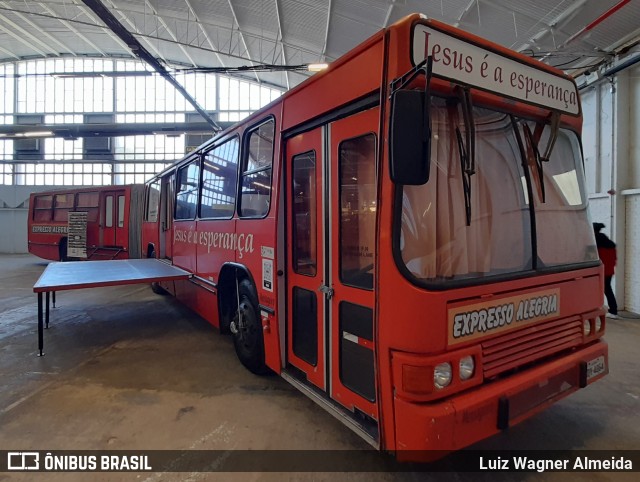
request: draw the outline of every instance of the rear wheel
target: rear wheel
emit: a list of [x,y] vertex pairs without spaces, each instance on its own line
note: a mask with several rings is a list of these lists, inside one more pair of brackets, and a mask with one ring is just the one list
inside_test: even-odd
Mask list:
[[239,283],[237,297],[238,295],[238,305],[234,316],[230,324],[230,330],[233,337],[235,350],[238,357],[242,364],[252,373],[260,375],[268,373],[268,368],[265,363],[264,342],[261,321],[259,316],[257,296],[252,284],[249,280],[244,280]]
[[163,288],[162,288],[158,282],[152,282],[150,286],[151,286],[152,291],[156,294],[161,295],[166,295],[169,293]]
[[69,260],[68,256],[67,255],[67,238],[62,238],[59,245],[59,260],[63,262]]

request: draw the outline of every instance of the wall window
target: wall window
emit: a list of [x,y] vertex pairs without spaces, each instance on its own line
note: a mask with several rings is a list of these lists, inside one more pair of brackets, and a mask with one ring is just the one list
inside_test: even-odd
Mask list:
[[[0,185],[13,185],[13,173],[14,167],[12,164],[8,164],[0,162]],[[1,147],[2,142],[0,142],[0,149]]]
[[245,217],[264,217],[268,213],[270,205],[272,164],[274,140],[274,121],[270,120],[249,132],[245,142],[246,150],[243,154],[244,159],[241,183],[240,216]]
[[24,163],[22,162],[13,164],[13,181],[15,185],[56,185],[73,186],[108,185],[112,184],[112,165],[105,163],[56,163],[52,162],[46,163]]
[[200,169],[196,160],[181,168],[178,172],[178,188],[176,196],[175,219],[180,220],[195,219],[196,215],[198,194],[199,176]]
[[[196,111],[175,88],[143,62],[126,59],[119,60],[99,58],[51,58],[0,63],[0,124],[14,124],[16,115],[42,116],[47,124],[96,122],[117,123],[185,123]],[[152,134],[148,135],[114,137],[102,147],[86,138],[42,138],[38,150],[20,162],[15,159],[14,140],[0,140],[0,185],[56,185],[75,186],[143,183],[172,163],[184,157],[187,147],[185,134],[175,135]],[[217,121],[238,121],[280,96],[283,91],[215,73],[176,71],[175,77],[205,110],[212,112]]]
[[203,169],[202,192],[200,211],[200,218],[232,218],[235,206],[237,183],[237,176],[239,149],[239,138],[234,138],[205,153],[203,160]]

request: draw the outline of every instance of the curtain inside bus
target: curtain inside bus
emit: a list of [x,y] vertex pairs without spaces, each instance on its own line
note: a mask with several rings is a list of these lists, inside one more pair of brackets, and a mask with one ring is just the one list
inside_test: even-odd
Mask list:
[[[462,168],[456,128],[465,133],[458,106],[447,105],[443,99],[432,98],[432,115],[431,172],[429,181],[421,186],[403,186],[402,213],[399,245],[402,260],[410,273],[419,280],[434,283],[516,273],[533,269],[532,233],[526,183],[518,142],[509,116],[489,109],[473,108],[476,129],[475,172],[470,179],[470,222],[467,226]],[[594,243],[587,212],[577,139],[572,133],[563,132],[559,137],[549,163],[545,163],[544,181],[549,187],[545,204],[534,194],[534,205],[540,213],[537,226],[538,268],[593,260],[590,248]],[[545,145],[544,135],[540,144]],[[538,175],[531,170],[530,176]]]

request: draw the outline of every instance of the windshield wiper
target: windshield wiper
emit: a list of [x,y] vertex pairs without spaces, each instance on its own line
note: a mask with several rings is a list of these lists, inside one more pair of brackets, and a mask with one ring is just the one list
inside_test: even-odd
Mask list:
[[471,178],[475,173],[475,126],[473,116],[473,109],[470,92],[468,88],[459,86],[458,89],[465,129],[465,133],[464,140],[459,126],[456,126],[456,134],[460,158],[464,194],[466,221],[466,225],[470,227],[471,219]]
[[560,116],[558,113],[552,113],[551,116],[550,128],[551,130],[548,142],[543,156],[540,153],[538,143],[542,135],[544,124],[539,122],[536,126],[535,133],[532,133],[528,124],[524,123],[524,132],[528,143],[531,147],[536,165],[540,188],[541,200],[542,204],[546,202],[544,172],[544,163],[549,162],[550,156],[558,136]]
[[534,136],[528,124],[524,123],[523,128],[527,143],[532,150],[537,171],[539,187],[540,188],[541,202],[546,203],[544,172],[543,162],[548,162],[548,159],[544,159],[540,154],[537,143],[534,138]]

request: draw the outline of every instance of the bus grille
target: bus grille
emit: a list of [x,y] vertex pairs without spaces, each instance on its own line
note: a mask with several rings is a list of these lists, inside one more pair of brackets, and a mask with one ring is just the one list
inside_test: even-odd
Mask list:
[[582,343],[582,323],[580,318],[567,318],[542,323],[516,331],[512,331],[482,343],[483,363],[483,371],[485,378],[489,378],[509,370],[554,354]]

